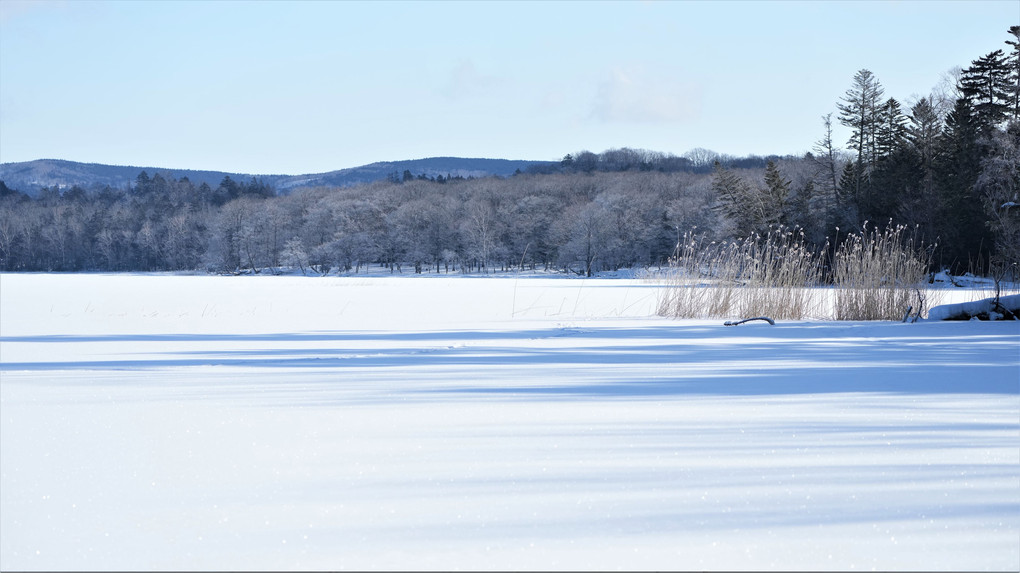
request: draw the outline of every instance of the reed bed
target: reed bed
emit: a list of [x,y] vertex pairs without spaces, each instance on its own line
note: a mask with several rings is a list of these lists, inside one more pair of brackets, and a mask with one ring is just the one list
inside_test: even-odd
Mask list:
[[669,287],[660,301],[659,311],[661,315],[679,318],[698,318],[765,315],[780,319],[803,319],[812,309],[810,294],[802,287],[819,285],[822,277],[820,258],[807,247],[801,233],[777,227],[765,237],[756,235],[734,242],[708,242],[689,232],[678,245],[667,280]]
[[889,226],[884,230],[868,229],[866,224],[860,234],[849,234],[834,253],[831,270],[831,281],[835,289],[835,320],[890,320],[902,317],[909,306],[918,312],[925,310],[924,286],[931,261],[930,250],[917,243],[914,236],[907,233],[908,229],[902,226]]
[[828,271],[825,264],[828,245],[819,253],[807,246],[800,231],[778,227],[764,236],[754,235],[738,241],[710,242],[692,232],[686,234],[678,245],[665,281],[667,286],[659,300],[659,314],[675,318],[720,318],[766,316],[776,319],[890,320],[902,318],[907,308],[912,307],[916,313],[922,312],[930,298],[924,286],[931,253],[908,235],[906,228],[890,226],[883,231],[866,227],[861,233],[848,235],[833,249]]

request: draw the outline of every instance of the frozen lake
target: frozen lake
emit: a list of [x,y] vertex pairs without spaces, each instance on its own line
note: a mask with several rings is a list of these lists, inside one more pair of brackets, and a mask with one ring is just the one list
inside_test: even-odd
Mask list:
[[677,321],[654,316],[660,286],[630,279],[411,277],[252,277],[4,274],[0,276],[0,565],[1,569],[803,569],[1018,570],[1020,561],[1020,323],[785,322],[724,327],[721,320]]

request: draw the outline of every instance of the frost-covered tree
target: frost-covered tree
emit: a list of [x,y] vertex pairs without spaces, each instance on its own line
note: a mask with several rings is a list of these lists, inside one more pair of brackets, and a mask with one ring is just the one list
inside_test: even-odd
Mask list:
[[546,264],[555,260],[555,241],[551,234],[552,225],[561,215],[562,206],[555,196],[522,188],[524,195],[513,201],[504,202],[500,207],[499,216],[504,225],[504,242],[511,264],[529,266],[533,269],[537,263]]
[[503,224],[496,216],[496,210],[491,201],[484,197],[476,197],[469,200],[464,207],[464,215],[460,229],[467,256],[478,270],[488,270],[499,245],[498,240],[503,231]]
[[595,262],[605,255],[606,251],[614,247],[617,237],[610,231],[611,215],[605,204],[597,202],[591,202],[578,205],[568,211],[560,223],[561,246],[559,250],[560,264],[565,268],[572,269],[589,277],[598,269]]
[[703,148],[694,148],[685,153],[683,157],[689,160],[694,168],[699,169],[710,169],[720,158],[720,154],[711,150]]
[[309,264],[308,256],[301,241],[298,237],[293,237],[285,242],[281,255],[282,264],[293,268],[297,268],[301,271],[302,275],[306,274],[306,268]]
[[1020,120],[1010,122],[1005,131],[998,131],[993,135],[989,147],[989,152],[981,161],[981,170],[975,185],[982,197],[990,228],[994,235],[993,263],[1006,272],[1012,280],[1020,279]]

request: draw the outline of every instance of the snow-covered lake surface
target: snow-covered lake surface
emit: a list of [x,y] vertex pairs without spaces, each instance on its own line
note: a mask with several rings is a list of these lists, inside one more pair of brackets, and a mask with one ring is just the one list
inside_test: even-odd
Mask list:
[[803,569],[1020,570],[1020,322],[785,322],[724,327],[721,320],[677,321],[654,316],[660,287],[635,279],[350,277],[346,278],[3,274],[0,288],[0,569]]

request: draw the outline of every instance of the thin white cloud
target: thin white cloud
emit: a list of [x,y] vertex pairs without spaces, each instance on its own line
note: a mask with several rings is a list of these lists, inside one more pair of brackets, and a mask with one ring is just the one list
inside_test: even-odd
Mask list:
[[452,70],[442,90],[443,95],[451,99],[457,99],[486,93],[497,82],[495,77],[480,72],[471,60],[461,60]]
[[672,78],[650,74],[639,67],[624,68],[618,67],[611,70],[608,78],[598,85],[591,117],[606,122],[654,123],[667,122],[674,123],[692,120],[700,116],[702,95],[699,87]]

